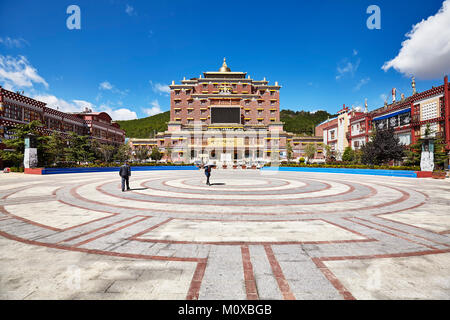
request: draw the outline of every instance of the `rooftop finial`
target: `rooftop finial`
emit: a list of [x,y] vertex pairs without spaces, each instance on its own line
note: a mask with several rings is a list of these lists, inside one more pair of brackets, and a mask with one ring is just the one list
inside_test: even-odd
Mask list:
[[416,94],[416,85],[415,78],[413,75],[412,80],[412,85],[411,83],[413,90],[413,95]]
[[226,59],[224,56],[223,63],[222,67],[219,70],[219,72],[231,72],[230,68],[229,68],[226,63]]

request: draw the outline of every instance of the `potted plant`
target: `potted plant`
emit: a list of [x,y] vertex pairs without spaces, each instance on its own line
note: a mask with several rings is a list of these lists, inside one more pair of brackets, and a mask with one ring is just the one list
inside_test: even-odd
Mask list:
[[225,164],[223,164],[222,167],[223,169],[227,169],[227,165]]
[[233,169],[237,169],[237,164],[233,164]]
[[241,168],[244,169],[246,169],[246,164],[242,164]]

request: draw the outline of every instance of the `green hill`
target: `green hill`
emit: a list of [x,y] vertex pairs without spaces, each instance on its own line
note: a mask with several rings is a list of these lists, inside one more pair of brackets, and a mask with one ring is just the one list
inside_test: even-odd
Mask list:
[[329,118],[335,117],[335,115],[332,115],[327,112],[322,110],[312,113],[308,111],[294,111],[286,109],[280,111],[280,121],[284,123],[284,130],[291,133],[309,135],[313,135],[315,126],[328,119]]
[[[314,132],[314,127],[323,121],[334,116],[325,111],[318,111],[313,113],[306,111],[301,111],[281,110],[280,115],[280,120],[285,123],[284,127],[285,131],[299,134],[312,135]],[[121,128],[126,131],[126,136],[130,138],[148,138],[153,136],[154,132],[162,132],[167,130],[167,123],[170,119],[170,110],[156,115],[144,118],[133,120],[117,121]]]
[[154,132],[162,132],[167,130],[167,123],[170,119],[170,110],[169,111],[144,118],[133,120],[116,121],[120,126],[126,133],[126,137],[133,138],[146,138],[153,137]]

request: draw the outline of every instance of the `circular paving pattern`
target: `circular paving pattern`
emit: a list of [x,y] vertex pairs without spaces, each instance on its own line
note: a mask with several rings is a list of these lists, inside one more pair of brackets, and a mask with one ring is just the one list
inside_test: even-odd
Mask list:
[[[434,196],[418,183],[418,179],[284,172],[265,174],[252,170],[214,170],[210,186],[205,185],[205,178],[202,171],[180,171],[134,172],[130,180],[132,191],[121,192],[120,181],[115,174],[74,174],[61,176],[33,177],[6,186],[0,185],[0,235],[26,243],[60,249],[139,259],[188,262],[197,264],[186,294],[187,299],[228,299],[244,298],[251,299],[324,299],[356,298],[330,269],[335,260],[378,259],[448,253],[450,246],[448,234],[449,225],[448,216],[423,216]],[[439,204],[448,209],[448,196]],[[305,271],[309,281],[301,281]]]

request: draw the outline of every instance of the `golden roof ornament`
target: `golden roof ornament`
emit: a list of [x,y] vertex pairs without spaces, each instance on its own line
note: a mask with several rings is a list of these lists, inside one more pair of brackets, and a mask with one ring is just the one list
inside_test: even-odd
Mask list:
[[415,77],[412,77],[412,85],[411,83],[413,91],[413,95],[416,94],[416,86]]
[[231,72],[230,68],[227,66],[226,62],[226,58],[224,58],[222,67],[219,70],[219,72]]

